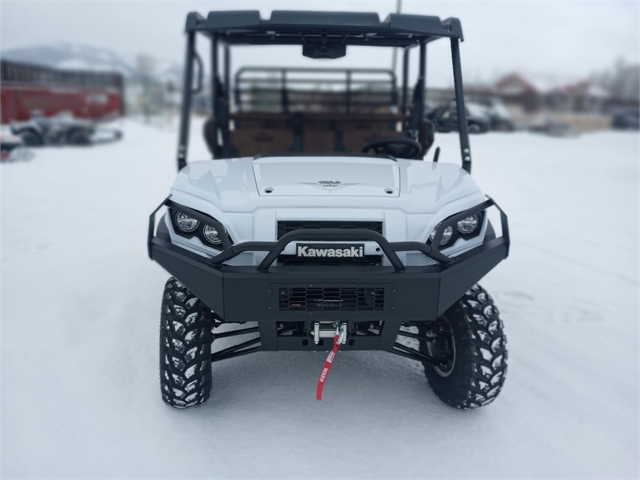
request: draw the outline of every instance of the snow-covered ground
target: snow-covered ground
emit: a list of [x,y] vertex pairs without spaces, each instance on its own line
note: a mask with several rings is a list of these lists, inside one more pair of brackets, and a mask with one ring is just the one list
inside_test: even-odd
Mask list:
[[[32,161],[2,164],[2,476],[6,477],[271,477],[275,478],[526,477],[638,477],[638,134],[607,132],[562,140],[523,133],[473,136],[475,180],[510,214],[512,255],[481,282],[495,298],[505,323],[510,351],[508,380],[499,399],[486,408],[468,412],[453,410],[434,397],[418,364],[383,352],[341,353],[333,366],[322,403],[314,399],[315,386],[325,353],[261,353],[214,364],[212,398],[203,406],[182,412],[165,406],[160,399],[157,354],[160,300],[167,273],[146,257],[147,216],[166,195],[175,176],[176,132],[128,122],[123,142],[91,148],[54,148],[38,150]],[[457,138],[453,135],[439,135],[443,161],[457,161]],[[208,157],[196,123],[190,158]]]

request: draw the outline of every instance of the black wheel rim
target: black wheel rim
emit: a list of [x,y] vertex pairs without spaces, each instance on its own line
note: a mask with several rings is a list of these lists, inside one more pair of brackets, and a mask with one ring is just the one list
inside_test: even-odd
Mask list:
[[426,333],[424,342],[427,355],[437,359],[441,358],[446,359],[446,363],[439,365],[433,365],[433,368],[437,374],[443,377],[448,377],[453,371],[455,364],[456,354],[455,343],[452,330],[448,320],[444,317],[441,317],[434,328]]

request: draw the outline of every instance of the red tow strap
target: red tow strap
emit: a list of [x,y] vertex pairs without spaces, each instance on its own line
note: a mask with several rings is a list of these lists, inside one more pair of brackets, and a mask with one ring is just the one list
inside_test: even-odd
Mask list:
[[338,343],[339,335],[335,335],[334,340],[334,344],[333,348],[329,353],[325,361],[317,384],[316,397],[317,400],[322,400],[322,394],[324,385],[333,361],[341,345]]

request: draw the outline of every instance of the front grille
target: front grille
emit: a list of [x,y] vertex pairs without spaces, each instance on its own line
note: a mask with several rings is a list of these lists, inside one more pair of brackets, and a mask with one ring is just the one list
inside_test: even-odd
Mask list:
[[382,222],[370,221],[278,221],[278,239],[290,232],[302,229],[363,229],[373,231],[382,234]]
[[384,309],[384,297],[385,289],[381,287],[281,287],[279,291],[279,311],[380,311]]

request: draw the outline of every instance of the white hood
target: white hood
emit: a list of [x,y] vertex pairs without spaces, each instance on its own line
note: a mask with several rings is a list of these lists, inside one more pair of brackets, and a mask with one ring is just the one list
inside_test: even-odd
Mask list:
[[[426,241],[435,226],[445,218],[478,204],[485,199],[470,176],[456,165],[415,160],[347,156],[335,157],[300,157],[286,157],[244,158],[193,162],[181,170],[171,192],[171,200],[214,217],[224,225],[235,242],[254,241],[273,241],[278,239],[278,221],[370,221],[383,222],[383,235],[390,241]],[[236,264],[257,264],[264,256],[264,252],[245,252],[235,259]],[[413,255],[410,264],[424,264],[430,260],[420,253],[401,253],[402,260]],[[375,255],[378,245],[373,242],[365,242],[365,251]],[[198,237],[188,240],[195,251],[202,246]],[[173,236],[173,240],[181,244],[185,243],[183,237]],[[296,248],[292,242],[287,248]]]
[[[217,217],[233,213],[258,215],[258,212],[275,211],[280,215],[286,210],[302,215],[311,214],[306,209],[312,208],[328,216],[344,214],[359,216],[365,211],[380,216],[383,211],[410,214],[431,214],[440,211],[448,205],[455,210],[482,202],[484,198],[470,176],[456,165],[415,160],[356,157],[301,157],[244,158],[195,162],[182,169],[172,189],[172,200]],[[461,201],[464,205],[452,205]]]
[[271,157],[254,160],[253,167],[259,196],[356,196],[379,197],[398,196],[400,191],[399,168],[395,160],[383,158],[350,157],[346,158],[338,157]]

